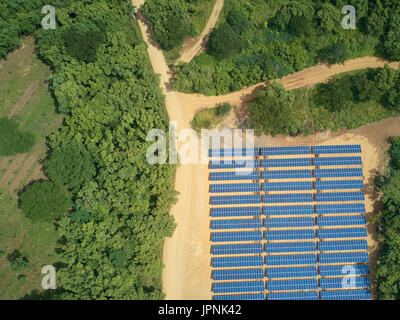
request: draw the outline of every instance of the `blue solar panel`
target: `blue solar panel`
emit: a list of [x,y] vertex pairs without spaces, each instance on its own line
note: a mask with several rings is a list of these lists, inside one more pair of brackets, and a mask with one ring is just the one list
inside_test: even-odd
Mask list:
[[210,178],[209,176],[210,181],[220,181],[239,180],[259,180],[260,178],[260,172],[256,171],[234,171],[232,172],[210,172]]
[[255,159],[249,160],[245,160],[235,159],[233,160],[214,160],[210,161],[209,168],[210,169],[226,169],[245,168],[258,168],[259,166],[259,161]]
[[214,232],[211,234],[212,240],[212,242],[230,242],[249,241],[261,241],[262,239],[262,232],[260,231],[246,231],[244,232]]
[[302,205],[298,206],[264,206],[263,211],[264,211],[264,215],[268,216],[287,215],[310,215],[314,214],[314,210],[313,206],[309,205]]
[[314,172],[314,177],[317,178],[335,178],[356,177],[363,177],[363,173],[362,168],[342,168],[338,169],[315,169]]
[[301,255],[280,255],[266,256],[266,265],[269,266],[300,265],[315,265],[317,262],[316,255],[314,254],[305,254]]
[[369,262],[368,252],[346,252],[344,253],[335,253],[323,254],[319,254],[319,262],[322,264],[327,264],[348,263],[365,263]]
[[211,221],[211,224],[212,230],[229,229],[249,229],[262,228],[262,220],[260,219],[234,219],[230,220],[215,220]]
[[340,193],[316,193],[316,201],[319,202],[335,202],[354,201],[364,201],[365,197],[363,192],[342,192]]
[[361,146],[359,145],[332,145],[330,146],[314,146],[313,145],[312,150],[314,154],[337,154],[356,153],[361,153]]
[[346,289],[365,288],[369,288],[370,286],[370,282],[369,278],[365,277],[350,277],[348,278],[329,278],[321,279],[320,281],[320,285],[322,289]]
[[313,190],[313,186],[311,181],[302,181],[300,182],[275,182],[263,183],[262,186],[262,190],[265,191],[296,191],[309,190]]
[[232,208],[228,207],[225,207],[221,208],[211,208],[211,217],[215,218],[218,217],[233,217],[252,216],[261,216],[261,207],[236,207]]
[[339,180],[335,181],[316,181],[315,184],[315,189],[318,190],[339,190],[358,189],[363,189],[364,185],[363,180]]
[[294,193],[292,194],[271,194],[263,195],[263,202],[266,203],[296,203],[313,202],[313,194],[309,193],[310,194],[304,193],[306,194]]
[[316,232],[318,232],[318,236],[320,239],[339,238],[366,238],[367,236],[367,232],[365,228],[338,228],[336,229],[320,229]]
[[245,204],[256,204],[261,203],[261,200],[259,195],[236,195],[232,196],[211,196],[210,199],[211,205],[226,205]]
[[264,277],[264,271],[261,267],[257,269],[231,269],[213,270],[212,273],[212,277],[214,281],[231,280],[254,280],[263,279]]
[[306,252],[312,252],[316,250],[316,246],[314,242],[289,242],[287,243],[266,243],[265,245],[265,249],[266,253],[290,253],[297,252],[295,253]]
[[362,165],[362,162],[361,157],[322,157],[318,158],[313,158],[313,165],[317,167],[324,166],[331,166],[358,165]]
[[325,241],[319,242],[318,247],[319,251],[325,252],[326,251],[347,251],[364,250],[368,250],[368,244],[366,240],[351,240],[347,241]]
[[215,255],[227,255],[248,254],[262,254],[263,250],[263,245],[260,243],[253,243],[249,244],[240,244],[218,245],[212,245],[212,254]]
[[209,157],[241,157],[258,156],[259,152],[258,148],[236,148],[234,149],[209,149]]
[[239,183],[237,184],[211,184],[210,189],[210,193],[230,193],[249,192],[260,192],[260,184],[258,183]]
[[267,295],[267,300],[318,300],[318,292],[314,291],[309,291],[307,292],[298,292],[278,293],[272,293]]
[[263,266],[264,262],[262,256],[241,256],[239,257],[230,257],[212,258],[212,264],[213,268],[221,268],[242,267],[250,267]]
[[335,291],[321,291],[321,300],[371,300],[372,298],[370,290],[339,290]]
[[302,217],[296,218],[298,217],[294,218],[268,218],[264,219],[264,223],[265,227],[270,228],[287,228],[306,227],[311,227],[315,226],[315,222],[314,218],[308,217]]
[[365,216],[324,216],[322,217],[317,217],[317,222],[318,226],[341,226],[360,225],[366,225],[367,221]]
[[316,267],[290,267],[288,268],[269,268],[266,270],[267,274],[267,278],[271,279],[286,278],[302,278],[317,277],[317,271]]
[[365,213],[366,211],[364,203],[358,203],[354,204],[338,204],[320,205],[316,205],[316,213],[320,215],[325,214],[336,214],[357,213]]
[[246,294],[242,295],[225,295],[213,296],[213,300],[228,300],[232,301],[239,300],[265,300],[265,295],[263,294]]
[[262,171],[262,179],[268,180],[271,179],[295,179],[308,178],[312,178],[312,171],[310,170],[269,170],[265,171]]
[[285,159],[262,159],[261,162],[261,167],[266,168],[287,167],[310,167],[311,165],[311,159],[309,158],[289,158]]
[[268,291],[288,291],[309,290],[314,290],[318,289],[318,281],[315,279],[301,279],[297,280],[286,280],[268,281],[267,283],[267,287]]
[[311,154],[311,148],[308,146],[300,146],[296,147],[270,147],[260,148],[260,154],[265,156],[278,155],[300,155]]
[[216,293],[227,293],[254,292],[264,292],[264,282],[262,281],[256,281],[254,282],[229,282],[217,283],[213,283],[213,292]]
[[321,278],[322,277],[336,276],[353,275],[369,275],[370,273],[369,265],[368,264],[365,264],[361,265],[328,265],[320,266],[319,270]]
[[271,231],[265,231],[265,239],[268,240],[308,240],[315,239],[315,230],[311,229],[306,229],[308,230],[293,230]]

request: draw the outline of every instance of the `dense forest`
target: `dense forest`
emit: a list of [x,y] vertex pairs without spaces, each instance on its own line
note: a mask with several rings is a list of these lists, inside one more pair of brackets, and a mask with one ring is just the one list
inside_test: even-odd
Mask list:
[[250,118],[248,126],[255,129],[256,134],[273,134],[296,135],[302,133],[306,135],[330,129],[336,131],[342,128],[351,129],[375,122],[400,114],[400,94],[398,90],[400,86],[400,71],[392,69],[387,65],[383,68],[362,70],[340,75],[332,79],[327,83],[322,83],[311,89],[302,89],[287,91],[277,82],[273,82],[256,94],[256,98],[249,105]]
[[392,146],[390,151],[391,161],[386,174],[377,178],[376,185],[382,196],[382,200],[383,206],[382,211],[379,217],[381,234],[385,240],[383,251],[375,270],[375,278],[377,282],[377,298],[383,300],[400,300],[400,269],[399,265],[400,257],[400,169],[400,137],[392,137]]
[[167,129],[168,122],[163,95],[159,87],[159,77],[153,73],[139,29],[132,17],[125,1],[89,0],[78,1],[62,0],[56,1],[53,5],[57,7],[57,28],[53,30],[40,29],[42,1],[25,0],[21,1],[7,0],[0,4],[1,23],[6,24],[11,31],[2,32],[0,37],[9,36],[8,42],[0,41],[3,56],[18,45],[20,36],[35,33],[38,55],[53,68],[51,84],[59,113],[66,113],[64,126],[48,138],[48,154],[43,164],[48,180],[35,182],[24,188],[20,200],[21,211],[34,221],[54,221],[60,235],[58,249],[57,278],[62,284],[62,297],[77,299],[159,299],[163,297],[161,285],[161,272],[163,267],[161,256],[164,237],[172,235],[175,225],[168,211],[176,196],[173,186],[174,166],[149,165],[146,160],[146,151],[151,142],[146,142],[146,133],[153,128]]
[[174,86],[176,90],[188,93],[202,93],[208,95],[222,95],[260,82],[282,77],[318,63],[334,64],[350,59],[373,54],[393,60],[400,60],[400,2],[390,0],[355,0],[350,3],[355,6],[357,15],[356,30],[344,29],[341,24],[345,15],[341,13],[342,8],[349,3],[343,0],[321,0],[317,1],[307,0],[288,1],[280,0],[226,0],[218,24],[210,36],[207,45],[207,52],[200,55],[187,64],[181,64],[175,68],[176,76]]

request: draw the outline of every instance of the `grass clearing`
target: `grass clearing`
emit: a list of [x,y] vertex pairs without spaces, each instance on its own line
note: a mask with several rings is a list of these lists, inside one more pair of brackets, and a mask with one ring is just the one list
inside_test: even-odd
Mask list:
[[232,106],[226,103],[221,105],[214,108],[205,109],[200,111],[196,114],[191,122],[192,128],[198,132],[202,129],[210,129],[214,128],[226,118],[232,108]]
[[[36,138],[36,144],[17,168],[9,168],[18,155],[7,157],[0,157],[0,163],[4,162],[4,166],[0,171],[0,180],[7,174],[11,174],[5,186],[0,189],[0,253],[0,299],[18,299],[35,290],[41,291],[41,269],[43,265],[52,264],[56,261],[55,247],[58,235],[53,224],[47,223],[32,223],[18,208],[18,200],[14,191],[19,190],[31,180],[34,170],[46,153],[46,137],[60,127],[64,117],[56,112],[55,104],[49,90],[48,79],[51,73],[50,68],[36,57],[33,38],[29,37],[22,40],[22,46],[10,54],[7,60],[0,60],[0,117],[8,117],[13,108],[20,102],[26,91],[35,80],[39,83],[17,114],[13,118],[23,131],[31,132]],[[29,259],[29,266],[18,272],[11,270],[7,255],[15,249],[19,249]]]

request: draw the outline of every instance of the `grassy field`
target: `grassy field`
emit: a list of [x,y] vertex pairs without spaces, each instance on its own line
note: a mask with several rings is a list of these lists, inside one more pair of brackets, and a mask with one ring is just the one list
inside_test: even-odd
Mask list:
[[200,111],[196,114],[191,122],[191,127],[199,133],[202,129],[210,129],[215,128],[218,124],[222,122],[229,113],[232,108],[232,106],[228,104],[224,104],[213,108],[205,109]]
[[[194,15],[190,16],[194,31],[194,35],[196,36],[200,35],[206,25],[215,4],[215,0],[211,0],[207,1],[198,3],[199,10],[199,14]],[[182,48],[182,46],[168,50],[164,50],[166,60],[169,65],[174,63],[180,56],[180,51]]]
[[[51,70],[36,57],[33,38],[25,38],[21,48],[11,53],[6,61],[0,61],[0,117],[8,117],[12,115],[23,131],[28,131],[34,134],[36,138],[36,144],[29,154],[20,154],[10,157],[0,157],[0,299],[18,299],[36,289],[41,291],[41,266],[55,262],[55,246],[57,238],[57,233],[53,225],[44,223],[32,224],[18,209],[17,197],[16,192],[32,180],[43,178],[39,163],[44,158],[46,151],[46,137],[61,126],[63,117],[56,113],[54,102],[48,88],[48,80]],[[18,272],[12,271],[6,256],[15,249],[19,249],[29,260],[29,266]],[[18,280],[18,276],[22,274],[26,276],[24,281]]]

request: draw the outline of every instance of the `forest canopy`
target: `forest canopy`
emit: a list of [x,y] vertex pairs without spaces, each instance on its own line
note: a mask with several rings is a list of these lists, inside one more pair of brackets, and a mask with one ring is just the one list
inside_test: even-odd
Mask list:
[[400,300],[400,269],[399,265],[400,257],[400,240],[399,236],[400,232],[400,137],[393,137],[390,153],[391,159],[390,164],[385,175],[378,177],[376,183],[378,190],[382,196],[382,201],[383,207],[378,220],[379,221],[380,233],[384,240],[384,246],[376,268],[374,276],[377,282],[377,298],[383,300]]
[[[171,236],[175,226],[173,219],[167,212],[177,196],[173,186],[174,166],[151,165],[146,162],[146,151],[151,143],[146,141],[146,134],[150,129],[157,128],[167,131],[168,120],[163,96],[159,84],[159,77],[153,73],[139,29],[125,1],[87,0],[79,1],[59,0],[53,4],[57,9],[57,26],[55,30],[38,28],[41,18],[42,1],[7,1],[0,3],[0,18],[11,20],[10,28],[15,28],[14,41],[2,47],[3,55],[18,45],[17,37],[32,33],[36,36],[38,55],[50,65],[53,71],[50,82],[59,112],[66,115],[64,125],[48,138],[48,153],[43,162],[43,168],[48,180],[34,182],[22,190],[20,201],[22,212],[34,222],[41,221],[55,221],[59,235],[57,254],[57,277],[62,285],[62,292],[57,291],[58,297],[78,299],[161,299],[163,295],[161,285],[161,273],[163,266],[161,258],[161,249],[165,237]],[[34,12],[29,20],[22,12]]]
[[368,55],[377,55],[390,60],[400,61],[400,7],[396,1],[382,0],[359,0],[350,2],[356,9],[356,29],[344,29],[341,23],[345,15],[340,11],[349,3],[343,0],[304,0],[290,1],[278,0],[274,1],[258,0],[226,0],[217,25],[210,35],[207,45],[207,52],[187,63],[182,63],[175,68],[176,75],[174,89],[187,93],[202,93],[208,95],[222,95],[261,82],[282,77],[320,63],[333,64]]

